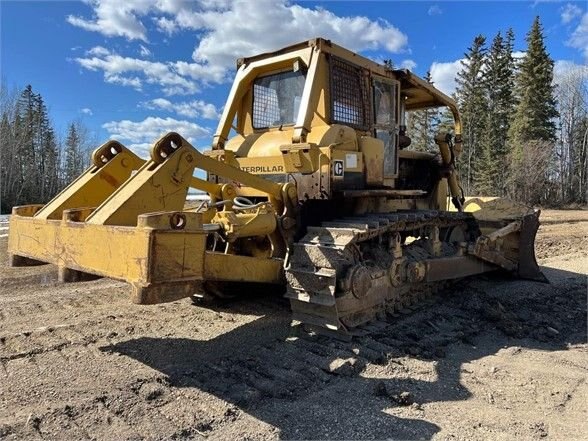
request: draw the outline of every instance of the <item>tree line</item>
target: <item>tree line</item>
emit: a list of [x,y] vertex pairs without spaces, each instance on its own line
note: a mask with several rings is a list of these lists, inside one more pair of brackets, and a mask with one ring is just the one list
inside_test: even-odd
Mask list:
[[13,206],[24,204],[44,204],[73,180],[88,166],[91,147],[87,128],[79,121],[70,123],[63,140],[56,132],[51,122],[46,105],[40,93],[35,93],[29,84],[22,91],[10,90],[3,82],[0,86],[0,213],[8,213]]
[[[467,51],[456,78],[457,86],[454,96],[460,110],[463,126],[463,153],[457,165],[465,195],[482,195],[507,197],[528,203],[554,206],[573,203],[586,204],[588,194],[588,67],[574,65],[564,66],[554,83],[554,62],[546,50],[541,21],[536,17],[526,37],[527,46],[522,56],[516,57],[514,51],[515,35],[511,29],[496,34],[488,47],[486,37],[481,35],[476,36]],[[435,132],[451,127],[450,115],[429,110],[413,112],[408,120],[408,131],[419,149],[433,151]]]

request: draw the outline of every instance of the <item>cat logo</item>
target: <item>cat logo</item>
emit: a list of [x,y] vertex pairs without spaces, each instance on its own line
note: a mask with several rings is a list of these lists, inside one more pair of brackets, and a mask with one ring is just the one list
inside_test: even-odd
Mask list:
[[333,173],[335,177],[342,177],[344,174],[344,164],[342,160],[335,160],[333,163]]

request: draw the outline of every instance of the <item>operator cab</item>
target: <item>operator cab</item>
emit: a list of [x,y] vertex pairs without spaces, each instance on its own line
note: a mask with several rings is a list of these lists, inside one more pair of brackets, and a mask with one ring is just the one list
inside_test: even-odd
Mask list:
[[213,149],[228,152],[227,160],[245,170],[276,182],[295,182],[301,189],[300,199],[329,198],[336,192],[376,188],[419,189],[429,193],[437,179],[432,170],[423,182],[419,182],[418,169],[423,169],[421,162],[432,162],[433,154],[402,150],[412,142],[406,131],[405,115],[406,111],[446,106],[451,109],[456,119],[456,134],[460,131],[458,114],[453,100],[407,70],[392,70],[323,39],[314,39],[273,52],[239,60],[238,72],[213,141]]

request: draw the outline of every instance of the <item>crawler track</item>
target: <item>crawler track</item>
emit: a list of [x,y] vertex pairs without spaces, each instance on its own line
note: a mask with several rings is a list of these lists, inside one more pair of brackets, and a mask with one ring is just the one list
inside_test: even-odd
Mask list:
[[[480,234],[475,219],[468,213],[432,211],[403,211],[395,213],[377,213],[325,222],[320,227],[309,227],[305,236],[295,244],[286,274],[289,286],[286,295],[290,300],[294,318],[313,330],[347,338],[355,334],[362,334],[375,326],[373,322],[386,316],[409,311],[423,303],[448,282],[426,284],[415,280],[402,280],[397,276],[396,267],[427,259],[454,255],[459,252],[456,238],[461,237],[461,241],[471,241]],[[437,245],[431,246],[430,236],[438,236]]]

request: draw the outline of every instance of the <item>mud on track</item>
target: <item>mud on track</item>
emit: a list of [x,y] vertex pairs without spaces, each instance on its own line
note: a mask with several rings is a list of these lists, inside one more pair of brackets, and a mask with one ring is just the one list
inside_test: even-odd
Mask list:
[[551,285],[509,280],[494,275],[467,281],[450,292],[440,293],[433,303],[411,315],[397,319],[368,337],[348,344],[315,337],[299,338],[297,328],[291,328],[287,303],[255,292],[247,299],[209,309],[193,305],[187,300],[152,307],[129,304],[126,284],[106,279],[67,285],[57,284],[55,267],[6,268],[6,237],[0,237],[0,439],[272,439],[377,439],[388,438],[413,439],[538,439],[587,439],[588,349],[586,342],[586,274],[588,270],[588,212],[545,212],[536,250]]

